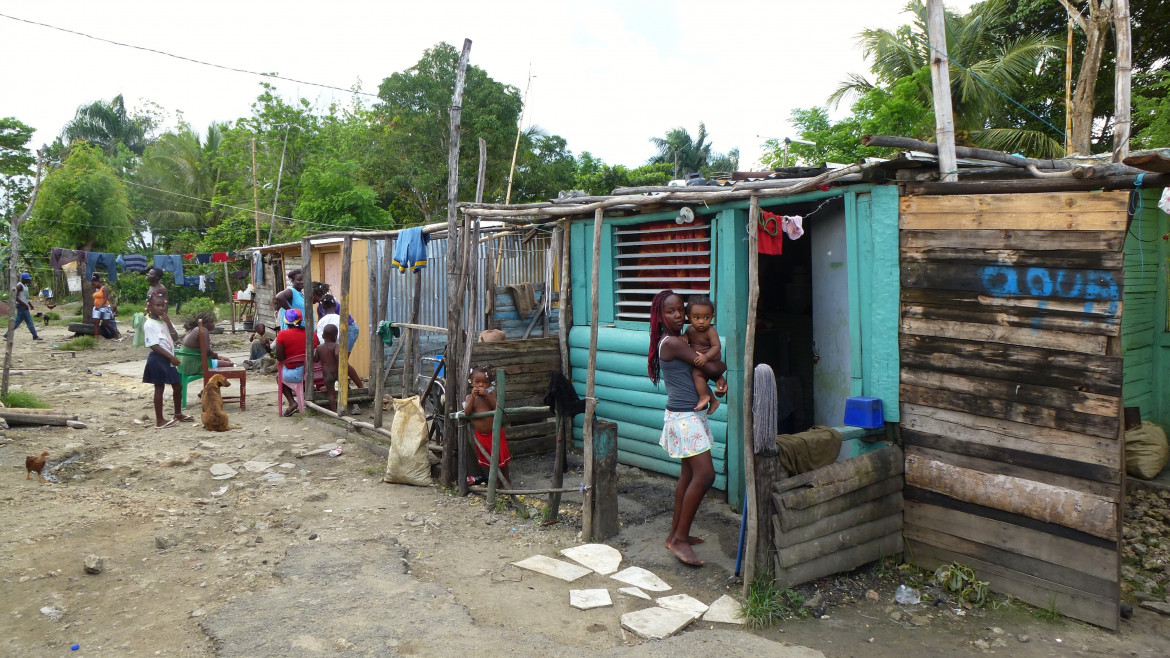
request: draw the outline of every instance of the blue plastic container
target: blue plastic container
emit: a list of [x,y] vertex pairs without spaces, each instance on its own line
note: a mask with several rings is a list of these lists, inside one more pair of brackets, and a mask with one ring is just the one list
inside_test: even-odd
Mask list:
[[435,355],[436,360],[437,376],[440,377],[445,377],[445,366],[440,366],[440,362],[444,355],[443,353],[439,353]]
[[872,429],[884,427],[884,419],[881,398],[856,396],[847,398],[844,419],[844,425]]

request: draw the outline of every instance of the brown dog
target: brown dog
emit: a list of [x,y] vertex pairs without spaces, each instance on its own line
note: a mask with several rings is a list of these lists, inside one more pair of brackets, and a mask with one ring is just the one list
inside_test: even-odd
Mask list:
[[214,375],[207,383],[204,389],[200,394],[202,407],[201,419],[205,429],[209,431],[227,431],[233,429],[240,429],[241,426],[229,426],[229,417],[223,409],[223,402],[219,388],[232,386],[223,375]]

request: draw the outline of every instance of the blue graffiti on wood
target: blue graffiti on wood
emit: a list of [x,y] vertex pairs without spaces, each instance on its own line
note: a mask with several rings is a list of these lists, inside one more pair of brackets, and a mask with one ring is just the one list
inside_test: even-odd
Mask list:
[[1120,289],[1112,272],[1100,270],[1070,270],[1038,267],[1022,268],[996,265],[983,268],[981,278],[985,291],[995,296],[1006,297],[1050,297],[1107,301],[1116,301],[1120,299]]

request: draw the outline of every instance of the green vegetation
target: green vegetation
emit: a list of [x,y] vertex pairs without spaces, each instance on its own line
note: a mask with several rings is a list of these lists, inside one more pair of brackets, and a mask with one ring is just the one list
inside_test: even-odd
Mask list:
[[214,301],[205,297],[199,297],[190,300],[184,303],[181,308],[182,316],[185,321],[203,312],[210,312],[218,318],[218,308]]
[[1038,607],[1033,607],[1033,616],[1037,619],[1052,622],[1060,621],[1064,616],[1058,611],[1054,595],[1050,595],[1048,606],[1042,608]]
[[982,607],[987,600],[988,592],[988,581],[977,581],[973,568],[953,562],[949,564],[940,566],[934,573],[933,579],[936,584],[952,595],[958,597],[976,607]]
[[56,349],[66,351],[81,351],[91,349],[97,346],[97,339],[92,336],[80,336],[59,345]]
[[18,408],[50,408],[50,405],[42,400],[34,393],[23,391],[11,390],[0,400],[5,407]]
[[808,617],[812,612],[807,608],[802,607],[805,598],[792,588],[778,588],[767,574],[756,576],[750,586],[747,600],[743,607],[743,612],[749,628],[767,628],[785,619],[797,617]]

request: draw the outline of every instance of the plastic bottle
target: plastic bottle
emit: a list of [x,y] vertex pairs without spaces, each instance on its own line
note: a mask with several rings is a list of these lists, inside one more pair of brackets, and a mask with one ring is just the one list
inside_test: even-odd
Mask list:
[[328,452],[328,455],[332,457],[337,457],[343,454],[342,450],[340,449],[333,449]]
[[921,600],[921,596],[917,590],[902,584],[897,589],[895,593],[895,599],[897,603],[904,605],[913,605],[918,604]]

